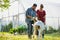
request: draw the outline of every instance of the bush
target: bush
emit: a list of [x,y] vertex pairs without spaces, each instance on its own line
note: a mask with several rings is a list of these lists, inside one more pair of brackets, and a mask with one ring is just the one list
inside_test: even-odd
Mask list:
[[60,26],[59,26],[57,31],[60,33]]
[[21,34],[27,31],[27,27],[25,25],[21,25],[15,28],[10,29],[10,31],[8,32],[12,33],[19,32],[17,33]]
[[45,27],[45,34],[47,34],[47,27]]
[[9,32],[10,30],[13,26],[12,22],[11,22],[7,25],[3,26],[3,27],[2,31],[5,32]]
[[49,26],[49,30],[48,31],[45,27],[45,33],[48,34],[49,34],[57,32],[57,30],[53,28],[51,27],[53,26]]
[[9,31],[11,34],[17,32],[17,29],[15,28],[11,28],[13,29],[9,29],[11,30]]
[[22,25],[17,28],[18,33],[22,33],[27,31],[27,29],[25,25]]

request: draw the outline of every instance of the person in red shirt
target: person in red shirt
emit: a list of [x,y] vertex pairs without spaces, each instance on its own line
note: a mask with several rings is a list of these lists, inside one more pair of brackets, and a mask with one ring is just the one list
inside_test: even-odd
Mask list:
[[[42,21],[45,25],[46,16],[46,14],[45,10],[43,10],[44,7],[42,3],[40,6],[40,9],[37,10],[37,16],[38,20]],[[44,38],[44,31],[42,34],[42,38]]]
[[37,16],[39,20],[40,20],[45,24],[46,17],[46,13],[45,10],[43,10],[44,7],[42,3],[40,6],[40,9],[37,10]]

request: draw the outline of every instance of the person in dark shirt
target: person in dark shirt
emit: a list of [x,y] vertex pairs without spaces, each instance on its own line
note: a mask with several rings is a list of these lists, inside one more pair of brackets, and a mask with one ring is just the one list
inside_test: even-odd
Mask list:
[[[42,21],[45,25],[46,23],[45,24],[46,19],[46,14],[45,10],[43,10],[44,7],[42,3],[40,6],[40,9],[37,10],[37,16],[38,20]],[[44,31],[42,34],[42,38],[44,38]]]
[[26,14],[26,21],[28,28],[28,36],[30,40],[33,33],[33,28],[32,23],[33,25],[33,20],[32,19],[36,17],[36,11],[35,10],[37,6],[37,4],[33,4],[33,6],[32,7],[27,9]]
[[43,11],[43,7],[44,7],[42,3],[40,6],[40,9],[37,10],[37,16],[39,20],[40,20],[45,24],[46,17],[46,13],[44,9]]

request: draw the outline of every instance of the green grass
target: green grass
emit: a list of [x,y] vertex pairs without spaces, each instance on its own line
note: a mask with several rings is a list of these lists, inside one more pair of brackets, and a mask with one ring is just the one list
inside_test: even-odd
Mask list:
[[[28,40],[28,36],[26,35],[15,35],[8,33],[3,32],[1,33],[0,34],[0,40]],[[48,40],[60,40],[60,36],[56,36],[59,35],[60,35],[59,33],[54,33],[52,34],[45,34],[45,38],[43,39]]]
[[58,37],[60,37],[60,33],[58,32],[56,33],[48,34],[44,34],[47,36]]

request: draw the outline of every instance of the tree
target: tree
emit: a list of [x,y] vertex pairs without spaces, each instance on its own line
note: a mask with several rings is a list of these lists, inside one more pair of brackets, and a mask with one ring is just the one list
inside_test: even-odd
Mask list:
[[10,5],[9,0],[0,0],[0,8],[3,9],[7,9]]

